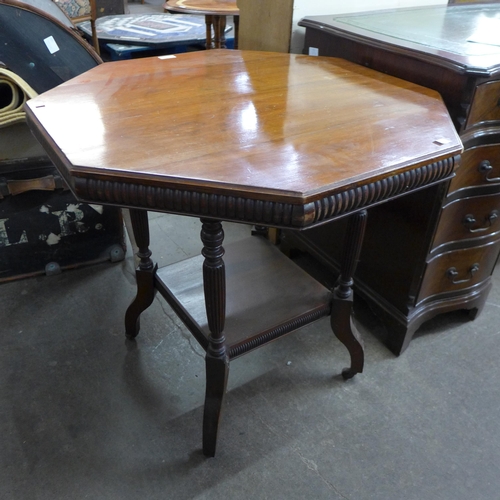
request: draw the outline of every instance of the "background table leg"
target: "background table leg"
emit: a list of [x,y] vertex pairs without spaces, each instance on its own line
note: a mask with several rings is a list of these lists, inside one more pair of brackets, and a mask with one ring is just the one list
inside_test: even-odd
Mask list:
[[136,337],[139,332],[140,326],[140,314],[152,304],[156,292],[154,283],[157,267],[153,263],[149,248],[150,240],[148,220],[148,212],[145,210],[130,209],[130,217],[135,240],[138,247],[137,255],[139,259],[139,264],[136,270],[137,293],[135,298],[126,311],[125,322],[126,336],[131,339]]
[[211,15],[206,15],[205,17],[206,29],[206,42],[205,46],[207,50],[213,49],[212,44],[212,34],[213,16]]
[[334,333],[349,351],[351,359],[351,366],[342,370],[342,376],[346,379],[352,378],[355,374],[363,372],[364,358],[364,351],[361,337],[353,323],[352,318],[353,292],[353,278],[360,253],[366,225],[367,212],[364,210],[351,216],[344,243],[341,265],[341,271],[337,286],[335,287],[332,305],[331,324]]
[[226,39],[225,35],[226,21],[226,16],[217,15],[213,15],[214,37],[214,48],[219,49],[219,48],[226,49]]
[[233,17],[234,25],[234,48],[235,50],[238,49],[239,43],[239,16],[235,16]]

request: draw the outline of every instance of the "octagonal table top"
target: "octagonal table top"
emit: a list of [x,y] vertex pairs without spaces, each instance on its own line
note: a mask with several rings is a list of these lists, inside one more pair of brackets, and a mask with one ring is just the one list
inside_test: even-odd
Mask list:
[[[433,91],[339,59],[250,51],[213,50],[103,64],[29,101],[27,105],[28,118],[32,128],[76,193],[88,198],[75,180],[130,182],[152,188],[177,189],[185,192],[304,206],[340,195],[348,189],[358,189],[451,157],[461,152],[462,146],[440,96]],[[104,192],[107,202],[119,202]],[[307,225],[305,218],[296,224]]]

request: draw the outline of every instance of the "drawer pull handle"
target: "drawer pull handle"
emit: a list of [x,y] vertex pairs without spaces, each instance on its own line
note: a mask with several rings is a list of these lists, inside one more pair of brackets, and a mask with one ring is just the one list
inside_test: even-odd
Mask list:
[[459,284],[467,282],[472,280],[474,275],[479,269],[479,264],[475,263],[476,264],[473,264],[469,270],[469,277],[461,280],[455,279],[457,278],[459,273],[458,272],[456,268],[454,267],[449,268],[446,272],[447,277],[449,278],[451,282],[455,284]]
[[476,228],[471,228],[477,223],[476,219],[473,214],[468,214],[463,218],[462,224],[468,229],[470,233],[474,233],[487,231],[498,219],[499,215],[497,210],[494,210],[488,214],[485,218],[486,225],[482,227]]
[[488,182],[500,182],[500,177],[490,178],[489,177],[490,174],[493,169],[492,165],[491,164],[488,160],[484,160],[479,163],[478,171],[483,174],[484,174],[484,180]]

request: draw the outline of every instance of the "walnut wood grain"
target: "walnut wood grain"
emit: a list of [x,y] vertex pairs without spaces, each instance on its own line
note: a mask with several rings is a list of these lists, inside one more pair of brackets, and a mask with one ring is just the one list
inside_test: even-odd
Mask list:
[[[53,160],[61,167],[77,196],[85,198],[90,191],[83,179],[104,183],[92,187],[110,202],[116,196],[117,204],[134,206],[135,199],[148,197],[155,187],[197,193],[209,197],[214,194],[263,202],[282,203],[300,211],[295,226],[305,226],[325,219],[314,204],[327,202],[333,215],[347,190],[354,192],[347,200],[355,203],[368,187],[383,183],[374,191],[391,196],[392,179],[396,179],[401,193],[405,190],[406,177],[411,171],[460,152],[461,146],[438,93],[340,60],[283,54],[217,50],[179,55],[172,59],[149,58],[102,65],[28,102],[28,114],[39,140],[51,150]],[[124,179],[141,187],[142,193],[128,193],[117,185]],[[143,208],[161,208],[155,200],[148,206],[141,202]],[[383,184],[386,178],[391,185],[387,188]]]

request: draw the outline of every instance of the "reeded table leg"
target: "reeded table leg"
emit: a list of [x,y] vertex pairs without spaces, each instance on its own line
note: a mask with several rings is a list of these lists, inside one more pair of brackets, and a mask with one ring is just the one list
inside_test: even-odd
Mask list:
[[203,453],[207,456],[215,456],[218,429],[222,405],[226,391],[229,368],[229,360],[226,353],[225,338],[223,333],[225,320],[226,302],[226,292],[225,269],[223,260],[224,250],[222,246],[224,235],[221,222],[201,218],[202,224],[201,238],[204,246],[202,252],[205,259],[203,266],[203,277],[205,301],[208,324],[210,331],[208,348],[206,354],[206,391],[203,424]]
[[350,219],[342,252],[341,271],[338,283],[334,291],[331,316],[331,325],[334,333],[349,351],[351,359],[351,366],[342,370],[342,376],[346,379],[352,378],[355,374],[363,372],[364,358],[364,351],[361,337],[352,320],[353,294],[352,290],[354,274],[359,257],[366,225],[367,212],[364,210],[353,215]]
[[130,216],[134,235],[138,248],[137,256],[139,257],[140,261],[136,271],[137,293],[135,298],[126,311],[125,320],[126,336],[131,339],[136,337],[139,332],[140,326],[140,314],[152,304],[155,294],[155,288],[154,283],[157,266],[153,264],[149,247],[150,241],[148,219],[148,212],[145,210],[130,209]]

